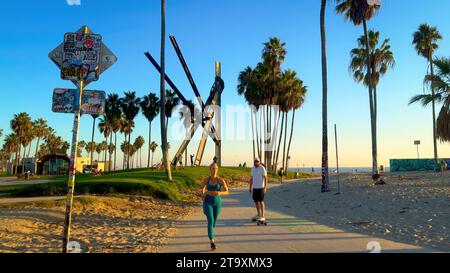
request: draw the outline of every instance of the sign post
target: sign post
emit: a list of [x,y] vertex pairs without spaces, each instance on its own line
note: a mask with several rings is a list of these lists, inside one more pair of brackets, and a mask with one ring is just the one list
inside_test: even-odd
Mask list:
[[[55,90],[52,108],[53,112],[74,113],[71,150],[67,193],[62,252],[69,253],[72,216],[72,210],[76,178],[76,166],[78,146],[78,135],[81,115],[94,110],[103,115],[104,107],[104,92],[88,91],[92,94],[97,97],[93,102],[85,98],[84,89],[90,82],[97,81],[100,75],[117,61],[117,57],[102,43],[102,39],[100,35],[95,35],[87,26],[83,26],[78,32],[72,33],[66,33],[64,37],[64,43],[60,45],[49,54],[49,58],[60,68],[62,80],[71,80],[78,88],[77,92],[71,92],[71,90]],[[67,97],[63,96],[67,93]]]
[[336,151],[336,155],[337,171],[338,187],[338,191],[337,195],[339,195],[341,194],[340,181],[340,177],[339,160],[338,142],[337,131],[337,126],[335,123],[335,137]]
[[421,145],[421,141],[420,140],[416,140],[415,142],[414,140],[414,145],[418,146],[417,147],[417,156],[418,160],[420,160],[419,147]]

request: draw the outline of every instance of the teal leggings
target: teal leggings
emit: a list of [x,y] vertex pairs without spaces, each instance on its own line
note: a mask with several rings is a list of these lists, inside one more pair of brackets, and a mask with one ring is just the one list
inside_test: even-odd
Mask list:
[[214,230],[218,221],[218,219],[221,209],[222,205],[222,201],[220,197],[205,196],[205,200],[203,206],[203,210],[205,215],[206,215],[208,223],[208,236],[210,240],[214,240],[215,239]]

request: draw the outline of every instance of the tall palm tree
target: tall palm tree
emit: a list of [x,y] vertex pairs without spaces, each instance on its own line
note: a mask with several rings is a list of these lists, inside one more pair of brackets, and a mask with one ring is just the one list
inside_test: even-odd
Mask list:
[[[389,44],[390,40],[386,38],[379,46],[380,40],[380,33],[373,30],[368,31],[370,66],[371,76],[367,72],[368,70],[366,60],[366,41],[365,36],[361,36],[357,41],[358,47],[351,50],[351,61],[349,68],[355,81],[359,83],[363,82],[365,86],[369,87],[369,82],[371,83],[373,90],[373,106],[371,119],[372,137],[372,142],[376,144],[373,146],[377,149],[378,146],[377,135],[377,122],[378,110],[377,87],[381,78],[387,73],[389,69],[395,67],[395,60]],[[374,153],[376,165],[378,166],[377,150]]]
[[165,105],[166,113],[166,127],[168,127],[168,123],[170,118],[172,118],[173,114],[173,110],[179,105],[181,101],[174,91],[168,89],[166,95],[166,107]]
[[96,145],[95,150],[97,154],[97,162],[100,162],[101,154],[101,153],[103,150],[103,143],[100,143]]
[[[17,158],[18,152],[20,146],[20,142],[18,136],[15,134],[10,134],[5,137],[3,147],[6,152],[15,156],[15,159]],[[11,162],[13,163],[12,169],[13,171],[16,165],[15,160],[14,161]],[[11,159],[12,161],[12,156],[11,155]]]
[[165,22],[166,4],[166,0],[161,0],[161,60],[160,67],[161,65],[160,82],[160,109],[161,133],[162,149],[163,157],[163,161],[165,169],[168,182],[172,182],[171,165],[169,161],[169,157],[167,145],[167,126],[165,125],[166,121],[166,99],[165,76],[165,57],[166,29]]
[[330,190],[329,178],[328,155],[328,89],[328,79],[327,56],[326,27],[326,5],[328,0],[321,0],[320,21],[321,43],[322,74],[322,187],[321,185],[322,192],[329,192]]
[[[288,100],[290,104],[290,108],[292,112],[291,129],[290,133],[289,142],[286,151],[287,152],[284,157],[284,168],[286,175],[288,172],[289,166],[288,166],[290,155],[292,141],[293,137],[296,111],[301,108],[304,103],[307,92],[307,87],[303,85],[303,81],[296,77],[295,76],[289,88],[289,95]],[[287,136],[287,131],[286,134]]]
[[[125,93],[123,98],[120,99],[120,106],[126,122],[127,126],[131,126],[133,123],[134,125],[134,120],[139,113],[140,109],[139,106],[140,102],[140,98],[136,97],[136,92],[132,91],[130,91]],[[132,131],[130,127],[126,129],[128,129],[129,136],[128,134],[128,142],[131,143],[131,135]],[[129,166],[128,166],[130,162],[129,155],[127,155],[127,169],[129,169]]]
[[16,158],[16,164],[14,173],[17,174],[17,169],[19,162],[20,164],[21,152],[21,146],[22,146],[27,143],[28,139],[28,132],[31,130],[32,126],[32,121],[28,113],[19,113],[21,114],[16,114],[12,120],[11,121],[11,128],[13,131],[17,136],[19,140],[20,146],[19,144],[18,158]]
[[112,125],[111,122],[112,116],[105,112],[105,114],[103,118],[100,118],[99,123],[99,127],[100,133],[104,135],[106,145],[103,147],[105,151],[104,156],[105,167],[106,169],[107,155],[107,151],[109,151],[108,146],[108,139],[111,135],[111,129]]
[[[142,155],[141,150],[145,143],[145,139],[141,136],[140,136],[136,138],[134,144],[133,144],[136,150],[136,152],[138,152],[137,162],[139,162],[139,168],[143,167],[142,166]],[[136,165],[138,165],[137,163]]]
[[85,148],[86,151],[90,157],[91,161],[90,161],[92,166],[93,164],[93,154],[95,151],[96,143],[91,141],[92,142],[88,142]]
[[[123,133],[125,138],[126,143],[130,143],[128,140],[134,130],[135,124],[135,122],[133,121],[128,121],[127,119],[123,118],[121,121],[121,133]],[[128,162],[128,154],[125,154],[123,155],[124,163],[126,163]]]
[[272,169],[272,158],[273,150],[269,146],[272,142],[272,109],[278,95],[281,76],[281,66],[285,59],[287,52],[285,46],[286,44],[281,42],[279,38],[271,37],[268,42],[264,44],[264,48],[262,54],[263,63],[268,73],[267,81],[266,100],[266,107],[265,126],[266,128],[265,133],[266,145],[268,149],[265,152],[265,159],[266,165],[269,170]]
[[37,139],[35,154],[35,158],[36,158],[41,139],[48,135],[49,134],[49,130],[47,121],[41,118],[39,118],[33,122],[35,136]]
[[[381,7],[381,5],[375,1],[361,0],[337,0],[337,5],[336,9],[337,13],[342,14],[347,21],[352,21],[355,26],[363,25],[365,48],[367,73],[371,79],[372,77],[369,42],[367,23]],[[379,172],[377,158],[377,145],[374,124],[375,113],[374,112],[374,94],[372,81],[368,81],[369,100],[370,108],[372,139],[372,176],[374,180],[378,180],[379,176]]]
[[90,144],[92,145],[90,148],[91,153],[90,156],[91,164],[93,164],[94,160],[94,152],[96,149],[95,143],[94,138],[95,140],[95,135],[96,119],[100,116],[98,115],[91,115],[91,116],[93,119],[93,124],[92,131],[91,140]]
[[432,65],[436,67],[436,72],[432,74],[427,75],[425,79],[426,83],[430,84],[431,88],[435,90],[435,94],[424,94],[415,96],[411,99],[410,104],[418,102],[421,102],[424,107],[435,102],[443,104],[437,119],[436,134],[437,138],[444,142],[450,142],[450,58],[439,58],[434,60]]
[[160,110],[159,107],[160,102],[159,99],[156,94],[152,93],[149,93],[149,94],[143,97],[140,103],[141,110],[144,116],[145,116],[149,123],[149,146],[148,153],[147,168],[150,168],[150,146],[152,142],[152,123],[154,120],[158,115]]
[[4,136],[3,135],[3,129],[0,129],[0,137]]
[[78,144],[78,152],[77,150],[78,154],[77,157],[82,157],[83,151],[85,148],[86,150],[87,145],[86,141],[82,140],[83,141],[79,141]]
[[[433,57],[435,52],[440,46],[436,43],[443,38],[436,27],[432,27],[427,24],[421,24],[418,29],[413,35],[413,44],[418,55],[422,56],[428,61],[430,69],[430,74],[432,78],[434,75],[434,66]],[[432,107],[433,129],[434,158],[435,165],[435,169],[439,172],[438,163],[438,154],[437,139],[436,116],[436,107],[434,99],[431,103]],[[431,93],[434,98],[435,95],[435,91],[432,85],[431,87]]]
[[[114,153],[114,170],[116,170],[117,148],[117,133],[120,132],[122,123],[122,114],[120,104],[120,99],[118,94],[114,93],[108,95],[106,102],[106,107],[105,111],[107,115],[111,117],[111,130],[114,135],[114,147],[115,149],[113,155]],[[112,161],[111,157],[110,159],[110,163]],[[112,140],[110,140],[110,143],[112,143]],[[110,151],[110,155],[112,154]]]
[[151,163],[152,168],[154,164],[153,165],[154,159],[154,152],[155,154],[157,147],[158,149],[158,144],[156,142],[152,142],[150,145],[150,150],[152,154]]

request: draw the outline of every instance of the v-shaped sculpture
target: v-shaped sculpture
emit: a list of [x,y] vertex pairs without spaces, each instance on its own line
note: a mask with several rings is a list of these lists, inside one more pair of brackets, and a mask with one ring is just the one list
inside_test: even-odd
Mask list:
[[[218,146],[220,151],[221,143],[220,128],[216,128],[213,123],[216,110],[220,111],[221,95],[225,87],[224,81],[222,80],[221,76],[216,73],[215,81],[211,89],[210,94],[205,104],[202,99],[199,91],[192,76],[182,53],[174,36],[170,36],[170,39],[191,86],[199,104],[201,107],[201,122],[193,120],[191,127],[188,131],[185,138],[172,161],[172,166],[177,166],[192,139],[200,126],[201,125],[203,129],[202,137],[200,142],[195,160],[195,166],[199,166],[201,165],[208,137],[210,137],[215,143],[216,147],[216,157],[220,157],[220,152],[217,151]],[[183,95],[166,73],[165,78],[167,83],[175,92],[185,106],[189,105],[188,100]],[[157,70],[161,74],[161,68],[155,59],[151,55],[150,53],[146,52],[145,55]],[[221,158],[216,159],[220,162]],[[220,121],[218,124],[220,127]]]

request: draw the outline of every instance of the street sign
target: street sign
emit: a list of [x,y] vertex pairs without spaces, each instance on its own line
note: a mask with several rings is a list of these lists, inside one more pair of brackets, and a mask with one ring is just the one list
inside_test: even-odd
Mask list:
[[117,61],[117,57],[102,43],[101,35],[95,35],[87,26],[83,26],[80,30],[75,33],[66,33],[64,37],[64,42],[56,48],[49,54],[49,58],[56,64],[61,71],[61,78],[67,80],[71,80],[78,89],[74,91],[69,89],[57,89],[54,93],[52,110],[55,112],[61,113],[74,113],[73,129],[68,182],[67,191],[65,219],[64,224],[63,245],[62,249],[63,253],[68,253],[71,245],[70,239],[72,216],[72,210],[76,178],[76,171],[75,164],[77,159],[80,118],[82,114],[103,114],[105,106],[104,102],[106,94],[100,91],[85,91],[84,89],[90,82],[98,80],[99,76]]
[[[68,89],[58,88],[54,90],[52,104],[52,111],[56,113],[69,113],[74,114],[78,106],[79,90],[75,89]],[[81,111],[81,115],[87,114],[90,115],[103,115],[105,110],[106,98],[106,94],[104,91],[90,90],[84,90],[83,93]]]
[[[100,75],[113,65],[113,64],[117,62],[117,58],[106,45],[102,42],[100,42],[99,60],[98,67],[98,76]],[[64,54],[64,42],[50,52],[48,56],[57,67],[61,70],[63,66]],[[86,34],[93,35],[92,31],[88,28],[87,26],[85,30],[84,27],[79,30],[75,33],[83,33],[84,29],[86,32]],[[75,79],[71,81],[79,88],[79,81]],[[88,79],[84,81],[84,88],[92,81]]]
[[99,68],[101,44],[102,38],[100,35],[76,33],[66,33],[64,40],[61,71],[61,77],[63,80],[80,81],[97,81],[99,77]]
[[414,145],[421,145],[421,141],[419,139],[418,141],[414,141]]

